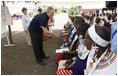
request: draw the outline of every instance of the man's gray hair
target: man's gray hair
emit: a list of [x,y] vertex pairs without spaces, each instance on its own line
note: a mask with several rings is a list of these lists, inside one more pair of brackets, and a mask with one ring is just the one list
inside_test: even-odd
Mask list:
[[54,10],[54,8],[50,7],[48,7],[47,10],[47,12],[51,12],[49,11]]

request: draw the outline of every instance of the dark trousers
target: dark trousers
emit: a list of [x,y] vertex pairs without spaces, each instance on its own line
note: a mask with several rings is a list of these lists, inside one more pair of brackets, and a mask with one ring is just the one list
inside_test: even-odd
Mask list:
[[42,36],[37,37],[35,36],[31,36],[31,33],[30,35],[31,39],[34,52],[35,57],[37,61],[41,61],[44,56],[45,58],[45,54],[43,50],[43,49]]

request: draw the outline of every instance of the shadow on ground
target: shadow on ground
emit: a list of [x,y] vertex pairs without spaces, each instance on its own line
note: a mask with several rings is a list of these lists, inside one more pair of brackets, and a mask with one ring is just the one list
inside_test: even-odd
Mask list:
[[[28,46],[26,43],[25,36],[24,37],[24,32],[20,32],[14,35],[13,36],[13,40],[15,44],[15,47],[4,47],[4,44],[7,44],[6,38],[2,38],[1,41],[1,74],[4,75],[17,75],[15,74],[20,75],[55,75],[56,73],[57,66],[54,65],[55,61],[56,63],[57,54],[55,54],[55,49],[60,48],[61,44],[62,45],[61,41],[62,42],[61,38],[55,38],[47,39],[43,41],[44,48],[44,52],[45,52],[47,56],[50,56],[50,59],[46,60],[43,61],[47,64],[44,66],[42,66],[38,64],[37,63],[35,59],[33,51],[32,46]],[[61,32],[61,30],[54,30],[54,32]]]

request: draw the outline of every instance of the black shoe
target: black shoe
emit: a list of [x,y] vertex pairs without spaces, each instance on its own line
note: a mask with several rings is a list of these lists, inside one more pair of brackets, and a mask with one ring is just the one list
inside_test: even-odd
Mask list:
[[42,58],[46,59],[49,59],[51,57],[46,56]]
[[37,62],[40,64],[41,65],[46,65],[42,60]]

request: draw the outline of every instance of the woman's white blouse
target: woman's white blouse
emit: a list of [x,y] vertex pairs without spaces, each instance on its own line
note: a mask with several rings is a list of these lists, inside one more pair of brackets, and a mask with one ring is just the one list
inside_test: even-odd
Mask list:
[[27,30],[30,24],[31,19],[28,17],[28,16],[24,15],[22,17],[22,22],[24,30]]

